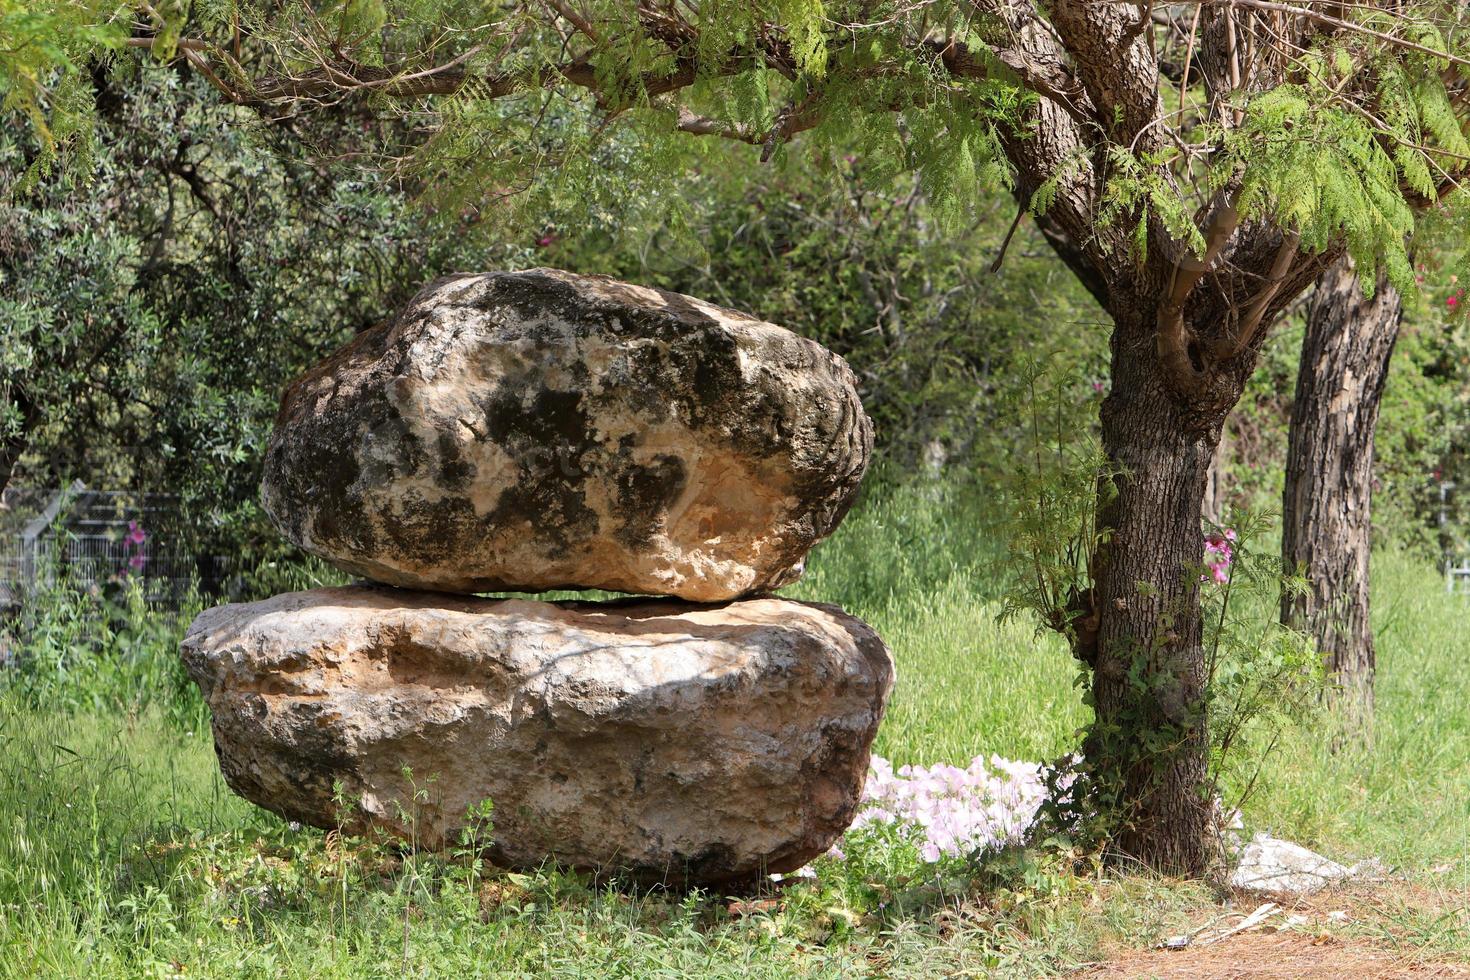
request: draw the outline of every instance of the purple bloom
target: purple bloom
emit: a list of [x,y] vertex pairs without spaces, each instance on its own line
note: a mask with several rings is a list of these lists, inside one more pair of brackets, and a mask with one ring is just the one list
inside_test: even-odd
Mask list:
[[124,540],[134,545],[141,545],[146,541],[147,535],[135,519],[128,522],[129,532]]

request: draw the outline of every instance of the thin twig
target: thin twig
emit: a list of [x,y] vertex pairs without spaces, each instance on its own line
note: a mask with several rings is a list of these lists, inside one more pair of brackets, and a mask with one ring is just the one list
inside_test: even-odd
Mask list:
[[1190,29],[1180,81],[1179,100],[1179,108],[1178,112],[1182,115],[1185,109],[1189,73],[1195,47],[1200,19],[1203,8],[1202,6],[1196,6]]
[[999,271],[1014,235],[1028,210],[1024,203],[1021,203],[1017,211],[1015,219],[1004,237],[997,255],[989,268],[989,272],[993,274]]
[[[1446,51],[1437,49],[1309,8],[1265,0],[1230,0],[1232,5],[1261,10],[1301,16],[1316,22],[1374,38],[1390,45],[1425,54],[1470,68],[1470,60]],[[1184,0],[1201,6],[1210,4],[1213,0]]]

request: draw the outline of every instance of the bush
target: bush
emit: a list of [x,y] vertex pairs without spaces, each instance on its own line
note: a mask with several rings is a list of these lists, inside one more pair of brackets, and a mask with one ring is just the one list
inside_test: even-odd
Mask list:
[[8,696],[32,708],[135,716],[155,710],[180,729],[197,729],[208,717],[198,691],[183,669],[178,646],[184,630],[203,605],[192,591],[174,612],[156,610],[145,600],[139,579],[125,580],[119,589],[106,591],[72,582],[64,572],[44,578],[45,583],[28,597],[19,613],[1,627],[0,642],[12,651],[7,668],[0,672],[0,696]]

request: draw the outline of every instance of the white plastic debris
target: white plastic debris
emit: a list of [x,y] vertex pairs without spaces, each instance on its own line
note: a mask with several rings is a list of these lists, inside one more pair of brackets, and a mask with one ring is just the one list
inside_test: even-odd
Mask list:
[[1231,887],[1262,894],[1307,895],[1354,876],[1354,870],[1294,843],[1273,837],[1265,833],[1257,833],[1241,851],[1240,860],[1230,880]]
[[[1192,945],[1210,945],[1242,932],[1258,928],[1269,919],[1283,911],[1275,902],[1266,902],[1248,915],[1241,913],[1229,913],[1199,927],[1188,933],[1167,938],[1156,948],[1174,950],[1187,948]],[[1237,918],[1242,921],[1232,924],[1223,924]]]
[[1217,942],[1235,934],[1253,929],[1259,926],[1269,918],[1281,912],[1280,906],[1273,902],[1267,902],[1256,909],[1238,924],[1217,935],[1211,937],[1206,941],[1210,943]]

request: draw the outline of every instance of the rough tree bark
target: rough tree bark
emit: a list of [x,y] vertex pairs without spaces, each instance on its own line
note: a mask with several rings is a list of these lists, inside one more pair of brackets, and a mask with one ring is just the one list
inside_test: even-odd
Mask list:
[[1382,393],[1402,316],[1402,302],[1397,292],[1381,280],[1371,298],[1365,295],[1352,262],[1344,258],[1321,275],[1309,310],[1290,425],[1283,506],[1283,556],[1286,568],[1303,571],[1308,586],[1304,593],[1282,595],[1281,622],[1305,632],[1315,640],[1342,706],[1359,725],[1371,721],[1375,659],[1369,597],[1370,527],[1375,433]]
[[1201,508],[1220,423],[1199,426],[1163,380],[1155,359],[1117,354],[1113,362],[1115,384],[1102,410],[1102,436],[1107,457],[1121,471],[1113,480],[1115,494],[1100,515],[1112,538],[1100,551],[1095,572],[1098,631],[1092,693],[1096,722],[1084,750],[1098,786],[1117,796],[1111,803],[1121,822],[1114,831],[1113,847],[1155,868],[1192,875],[1205,873],[1211,856],[1211,801],[1207,795],[1208,738],[1204,704],[1206,673],[1199,594],[1199,568],[1202,558]]

